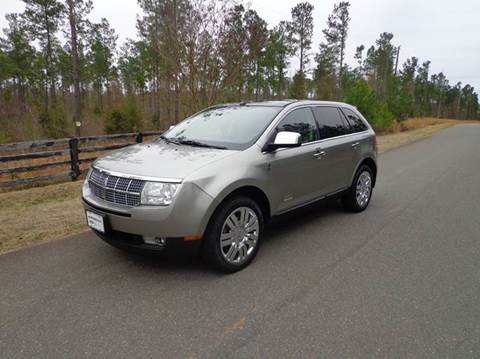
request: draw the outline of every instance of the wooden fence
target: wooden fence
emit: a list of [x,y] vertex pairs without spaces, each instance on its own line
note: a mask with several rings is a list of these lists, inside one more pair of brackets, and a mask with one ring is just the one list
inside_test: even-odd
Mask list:
[[143,132],[73,138],[66,138],[54,140],[46,140],[12,143],[0,145],[0,189],[9,189],[47,183],[70,180],[74,181],[87,172],[90,165],[95,159],[106,151],[113,150],[150,139],[161,134],[161,132]]

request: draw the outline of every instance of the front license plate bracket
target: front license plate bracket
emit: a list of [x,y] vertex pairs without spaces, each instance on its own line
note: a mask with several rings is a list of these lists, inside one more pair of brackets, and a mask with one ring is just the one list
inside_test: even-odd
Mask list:
[[86,213],[87,225],[94,230],[95,230],[102,233],[107,233],[109,230],[109,225],[108,216],[102,213],[101,213],[89,209],[84,212]]

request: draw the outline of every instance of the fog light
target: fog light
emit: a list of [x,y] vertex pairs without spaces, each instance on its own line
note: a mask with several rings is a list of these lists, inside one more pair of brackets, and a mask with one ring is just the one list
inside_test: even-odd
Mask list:
[[165,246],[166,244],[166,238],[161,237],[143,236],[144,243],[147,244],[159,246]]

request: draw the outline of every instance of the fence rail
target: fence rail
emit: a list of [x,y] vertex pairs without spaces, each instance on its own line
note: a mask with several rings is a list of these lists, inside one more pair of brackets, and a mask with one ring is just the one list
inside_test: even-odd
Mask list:
[[[69,179],[76,180],[88,171],[88,165],[97,158],[99,153],[120,148],[142,142],[149,137],[158,136],[162,132],[150,131],[99,136],[91,136],[53,140],[33,141],[4,144],[0,145],[0,189],[7,189]],[[42,175],[41,171],[54,172]],[[82,154],[89,154],[89,156],[81,157]]]

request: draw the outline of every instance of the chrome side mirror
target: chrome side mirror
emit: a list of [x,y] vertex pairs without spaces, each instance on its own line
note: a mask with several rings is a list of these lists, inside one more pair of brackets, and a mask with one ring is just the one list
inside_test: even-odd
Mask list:
[[267,150],[273,151],[279,148],[288,148],[297,147],[301,145],[301,134],[297,132],[285,131],[279,131],[276,135],[274,142],[267,145]]

